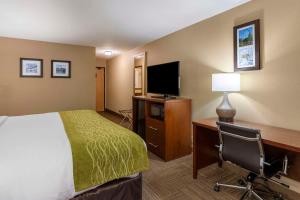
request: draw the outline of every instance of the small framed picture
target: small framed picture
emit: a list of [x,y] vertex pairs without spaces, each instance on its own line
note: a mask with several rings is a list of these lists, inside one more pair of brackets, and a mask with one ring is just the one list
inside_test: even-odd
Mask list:
[[20,58],[20,77],[31,77],[42,78],[43,76],[43,61],[42,59],[28,58]]
[[71,78],[71,61],[54,60],[52,60],[51,63],[51,77],[54,78]]
[[234,27],[234,71],[240,71],[259,70],[260,68],[260,20],[256,20],[237,26]]

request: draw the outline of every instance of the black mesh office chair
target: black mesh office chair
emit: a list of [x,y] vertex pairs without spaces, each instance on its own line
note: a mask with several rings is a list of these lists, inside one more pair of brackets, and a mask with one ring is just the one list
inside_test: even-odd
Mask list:
[[264,200],[259,195],[260,192],[263,192],[272,195],[273,198],[279,200],[284,199],[280,194],[273,191],[265,186],[264,190],[259,189],[254,187],[253,183],[256,178],[260,177],[266,180],[276,174],[283,169],[283,155],[279,154],[271,158],[266,159],[266,158],[261,137],[260,130],[256,129],[252,129],[231,124],[221,122],[217,122],[218,129],[219,133],[220,144],[219,149],[219,156],[222,161],[228,161],[250,171],[249,175],[244,179],[239,179],[239,185],[232,185],[224,184],[217,182],[214,188],[216,192],[220,191],[220,187],[226,187],[238,189],[245,190],[245,192],[241,199],[244,199],[252,196],[260,200]]

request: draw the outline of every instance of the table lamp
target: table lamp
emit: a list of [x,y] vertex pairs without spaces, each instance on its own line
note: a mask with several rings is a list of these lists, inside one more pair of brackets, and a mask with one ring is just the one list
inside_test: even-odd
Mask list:
[[229,101],[228,97],[228,93],[233,92],[239,92],[240,90],[240,74],[234,73],[219,73],[215,74],[212,74],[212,91],[215,92],[223,92],[224,95],[221,103],[216,109],[217,114],[219,118],[219,121],[229,122],[233,122],[236,112],[235,108],[233,108]]

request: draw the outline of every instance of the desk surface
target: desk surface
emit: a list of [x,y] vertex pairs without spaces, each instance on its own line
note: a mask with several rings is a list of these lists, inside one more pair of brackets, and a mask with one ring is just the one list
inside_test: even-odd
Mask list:
[[[300,153],[300,131],[291,130],[283,128],[276,127],[265,125],[254,123],[238,120],[236,120],[233,124],[244,126],[246,127],[259,129],[261,130],[261,134],[263,141],[263,143],[291,151]],[[204,119],[196,121],[193,121],[193,125],[194,125],[210,129],[216,131],[217,129],[216,123],[217,119],[216,118],[213,118],[209,119]]]
[[135,99],[144,100],[154,102],[161,103],[165,103],[167,101],[171,102],[182,101],[191,101],[191,99],[181,97],[171,98],[163,98],[159,97],[159,96],[155,98],[156,97],[146,96],[134,96],[131,98]]

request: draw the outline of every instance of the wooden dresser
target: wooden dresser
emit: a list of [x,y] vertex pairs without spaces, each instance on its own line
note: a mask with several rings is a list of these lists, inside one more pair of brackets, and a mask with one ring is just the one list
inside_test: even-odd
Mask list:
[[155,154],[166,161],[172,160],[189,154],[191,153],[191,100],[183,98],[169,99],[154,98],[143,96],[133,96],[133,131],[140,135],[147,143],[148,150]]

